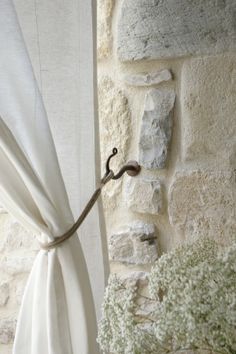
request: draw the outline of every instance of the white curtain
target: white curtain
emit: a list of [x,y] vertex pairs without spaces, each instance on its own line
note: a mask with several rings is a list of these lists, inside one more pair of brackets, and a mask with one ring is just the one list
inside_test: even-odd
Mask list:
[[[55,147],[43,102],[34,77],[32,67],[25,47],[12,0],[0,0],[0,9],[0,129],[0,203],[26,227],[38,232],[44,241],[50,241],[66,232],[75,223],[59,166]],[[13,353],[18,354],[88,354],[99,353],[96,341],[96,318],[93,299],[85,260],[79,239],[76,235],[59,247],[50,251],[40,251],[36,258],[24,295],[18,321]],[[80,181],[70,189],[69,195],[81,196],[80,208],[95,185],[95,176],[86,179],[87,164],[96,165],[89,158],[95,158],[94,146],[95,134],[93,123],[96,100],[92,91],[94,72],[91,68],[92,73],[79,99],[81,108],[83,99],[89,101],[93,108],[89,110],[88,125],[91,130],[91,135],[85,127],[83,110],[78,118],[80,133],[84,128],[84,134],[78,135],[80,149],[77,156],[81,158],[83,153],[87,154],[80,162],[79,171]],[[100,227],[96,213],[94,212],[89,223],[84,228],[82,238],[86,240],[84,248],[85,252],[89,250],[89,236],[93,235],[92,242],[96,243],[98,257],[94,258],[94,252],[86,257],[89,269],[95,269],[95,262],[102,268],[101,254],[104,246],[99,238]],[[79,58],[82,71],[85,65],[93,65],[94,43],[92,39],[92,2],[78,1],[81,21],[88,27],[87,49],[87,61]],[[105,275],[100,273],[91,278],[94,296],[99,298],[97,303],[99,307],[104,286]],[[91,232],[88,225],[96,227],[96,231]],[[86,41],[82,40],[80,44],[85,50]],[[93,282],[100,274],[102,278]],[[73,193],[78,185],[79,192]],[[80,37],[82,32],[80,27]]]

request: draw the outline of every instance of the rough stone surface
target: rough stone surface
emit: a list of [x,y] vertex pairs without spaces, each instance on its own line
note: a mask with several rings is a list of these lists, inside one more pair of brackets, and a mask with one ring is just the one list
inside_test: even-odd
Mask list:
[[98,49],[97,47],[98,53],[98,59],[101,59],[106,58],[111,54],[112,48],[112,12],[114,4],[114,0],[98,0],[97,5],[97,35]]
[[147,73],[143,73],[128,75],[124,78],[125,83],[129,85],[136,86],[150,86],[160,84],[160,83],[172,80],[172,75],[170,71],[171,70],[166,69],[158,71]]
[[0,354],[12,354],[12,345],[10,344],[8,345],[0,345]]
[[[138,293],[136,299],[136,300],[139,305],[135,312],[137,316],[148,316],[152,317],[153,311],[155,311],[156,307],[156,303],[148,299],[148,293],[147,289],[149,274],[148,272],[138,271],[129,271],[125,274],[116,274],[118,277],[122,282],[125,287],[134,286],[136,286]],[[151,330],[151,327],[147,328],[146,326],[143,326],[143,329],[147,330]]]
[[143,178],[139,177],[140,178],[134,178],[130,177],[127,181],[124,191],[124,196],[126,205],[134,212],[155,214],[159,214],[162,212],[163,202],[163,193],[162,186],[159,180],[147,177]]
[[9,284],[7,283],[1,283],[0,286],[0,305],[1,307],[6,305],[8,301],[9,297]]
[[219,0],[215,1],[203,0],[193,0],[189,1],[177,0],[123,0],[122,7],[120,13],[118,27],[118,56],[123,61],[146,59],[153,59],[175,57],[197,54],[204,54],[221,53],[228,50],[236,50],[236,28],[235,24],[236,2],[233,0]]
[[29,273],[32,267],[33,263],[35,259],[35,256],[29,255],[19,255],[21,256],[15,255],[8,255],[4,257],[3,257],[1,261],[0,262],[0,271],[1,269],[3,270],[8,274],[12,275],[16,275],[22,273]]
[[20,305],[22,301],[23,296],[25,288],[28,278],[28,274],[22,279],[17,281],[14,291],[15,291],[14,294],[15,301],[17,305]]
[[1,252],[3,250],[7,252],[11,252],[13,250],[26,249],[37,250],[39,249],[39,245],[37,240],[36,235],[32,235],[32,232],[30,232],[24,229],[14,218],[9,215],[7,215],[7,216],[4,220],[3,225],[4,237],[2,237],[0,244],[0,248]]
[[[14,337],[16,321],[15,320],[15,314],[17,314],[19,310],[20,301],[23,291],[23,287],[30,271],[35,257],[35,250],[38,249],[38,244],[34,236],[31,232],[28,232],[15,221],[8,213],[5,212],[0,215],[0,354],[8,354],[12,353],[12,344]],[[18,292],[21,287],[21,294]]]
[[0,344],[9,344],[13,342],[15,332],[16,324],[16,320],[11,318],[1,318],[0,321]]
[[[130,132],[131,115],[127,99],[123,92],[118,88],[114,84],[109,77],[103,77],[100,82],[98,91],[99,99],[100,134],[102,167],[102,174],[105,170],[105,164],[108,157],[111,154],[114,147],[118,148],[118,155],[112,160],[111,165],[113,170],[116,171],[126,162],[127,153],[129,144]],[[103,197],[104,205],[105,209],[111,209],[117,206],[116,198],[121,190],[121,180],[109,182],[109,186],[104,188]]]
[[221,159],[222,163],[228,162],[236,168],[236,126],[235,122],[236,102],[235,98],[236,92],[236,55],[224,55],[226,56],[210,57],[193,59],[185,62],[182,73],[181,94],[181,107],[183,123],[182,126],[182,154],[184,160],[199,160],[204,159],[208,161],[212,160],[216,161]]
[[119,275],[119,278],[123,281],[125,285],[128,284],[133,284],[139,287],[143,287],[148,285],[148,278],[149,274],[148,272],[140,271],[131,271],[133,272],[128,272],[125,274]]
[[112,261],[128,263],[133,264],[146,264],[154,262],[158,257],[157,248],[157,244],[155,240],[152,245],[147,241],[142,242],[141,239],[142,236],[151,236],[155,235],[155,228],[153,224],[146,224],[139,221],[135,221],[125,227],[121,230],[111,236],[109,242],[109,254]]
[[151,169],[164,168],[166,165],[167,155],[172,133],[172,127],[173,111],[175,99],[175,94],[173,90],[164,90],[152,89],[146,94],[140,134],[139,146],[140,154],[140,164],[147,169]]
[[169,211],[170,221],[173,226],[189,240],[202,236],[208,236],[223,241],[228,239],[236,234],[236,197],[235,193],[236,189],[235,177],[233,174],[224,172],[214,172],[195,171],[191,172],[182,172],[175,175],[169,194]]

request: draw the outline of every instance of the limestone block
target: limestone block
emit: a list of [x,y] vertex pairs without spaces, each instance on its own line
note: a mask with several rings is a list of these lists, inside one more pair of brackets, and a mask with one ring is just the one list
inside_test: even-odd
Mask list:
[[29,273],[33,265],[34,260],[36,256],[28,255],[23,256],[13,255],[8,255],[4,257],[3,258],[0,263],[0,269],[2,269],[8,274],[12,275],[16,275],[22,273]]
[[10,345],[0,345],[0,354],[12,354],[12,344],[8,344]]
[[0,249],[4,251],[5,252],[10,252],[14,250],[24,249],[31,250],[37,250],[39,249],[39,245],[36,236],[22,227],[14,218],[9,215],[4,219],[4,221],[3,230],[4,234],[1,242]]
[[15,331],[16,325],[16,320],[11,318],[1,318],[0,321],[0,344],[9,344],[13,342],[14,338]]
[[[16,283],[15,290],[15,300],[17,305],[21,305],[23,296],[25,289],[28,278],[28,273],[27,276],[23,277],[22,279],[17,281]],[[22,278],[22,275],[21,276]]]
[[125,274],[119,275],[119,277],[126,286],[126,284],[130,284],[140,287],[138,288],[143,287],[148,285],[148,278],[149,274],[148,272],[140,271],[130,271],[132,272],[128,272]]
[[184,0],[124,0],[120,12],[118,26],[118,57],[123,61],[177,57],[196,54],[206,54],[219,53],[230,50],[236,50],[236,31],[235,20],[236,2],[233,0],[220,0],[216,1],[202,0],[203,1],[195,0],[188,1]]
[[97,5],[97,38],[98,46],[97,51],[98,49],[98,59],[102,59],[107,57],[111,54],[112,46],[112,12],[114,4],[114,0],[98,0]]
[[173,90],[164,90],[152,89],[146,94],[140,134],[139,146],[140,160],[141,165],[148,169],[164,168],[166,165],[167,156],[172,133],[172,127],[173,111],[175,99],[175,94]]
[[[118,274],[119,279],[121,280],[125,287],[134,286],[138,289],[138,295],[136,299],[137,302],[139,306],[138,307],[135,312],[137,316],[146,316],[144,317],[151,316],[151,318],[153,313],[156,309],[156,303],[152,301],[149,300],[148,295],[147,287],[149,280],[149,274],[148,272],[138,271],[130,271],[132,272],[128,272],[125,274]],[[140,296],[141,294],[145,296]]]
[[141,237],[145,235],[150,237],[155,235],[155,228],[153,224],[146,224],[140,221],[136,221],[128,225],[111,236],[109,242],[109,254],[112,261],[128,263],[133,264],[146,264],[154,262],[158,258],[157,245],[155,241],[151,244],[147,241],[141,241]]
[[170,71],[171,70],[165,69],[163,70],[157,71],[155,72],[134,74],[125,76],[124,80],[126,84],[134,86],[150,86],[160,84],[160,83],[172,80],[172,75]]
[[236,106],[236,102],[235,98],[236,92],[236,55],[221,56],[192,59],[185,62],[182,73],[181,94],[181,107],[183,123],[182,126],[182,153],[183,159],[189,161],[202,159],[219,161],[217,165],[228,162],[236,167],[236,122],[235,118]]
[[129,177],[131,178],[127,178],[127,182],[125,186],[124,193],[125,203],[132,211],[142,213],[159,214],[162,212],[163,202],[163,189],[161,184],[159,180],[147,177],[141,178],[142,177],[136,178]]
[[[117,171],[127,161],[127,153],[129,145],[131,116],[128,101],[123,91],[116,87],[109,77],[103,77],[100,82],[98,91],[99,101],[100,136],[102,167],[102,173],[104,173],[106,160],[111,153],[113,148],[117,147],[118,151],[118,155],[113,159],[111,164],[114,171]],[[105,209],[112,209],[116,207],[116,198],[119,194],[121,190],[121,180],[117,181],[113,181],[109,182],[109,186],[104,188],[103,197],[104,205]]]
[[186,239],[192,240],[200,236],[206,236],[225,241],[236,234],[236,199],[235,193],[236,189],[235,182],[235,177],[229,173],[225,172],[209,171],[189,171],[178,173],[175,176],[169,192],[169,211],[170,223],[175,227],[178,232],[183,233]]
[[5,306],[7,304],[9,297],[9,284],[4,282],[0,284],[0,306]]

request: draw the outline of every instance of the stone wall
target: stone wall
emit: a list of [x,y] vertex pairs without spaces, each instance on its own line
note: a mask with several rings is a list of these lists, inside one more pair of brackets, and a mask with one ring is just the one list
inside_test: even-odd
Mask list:
[[236,3],[232,0],[207,1],[153,0],[99,0],[98,5],[99,9],[98,28],[98,63],[102,158],[103,165],[113,146],[119,149],[119,155],[114,163],[114,169],[130,159],[137,159],[143,168],[141,174],[134,178],[125,176],[122,181],[107,185],[103,198],[106,216],[111,270],[123,276],[136,279],[143,277],[143,273],[148,272],[152,264],[161,254],[181,242],[203,236],[210,236],[224,243],[235,235],[236,227],[235,215],[236,211],[235,185],[236,157],[236,65],[235,40],[236,36],[235,23]]
[[2,209],[0,209],[0,354],[8,354],[12,353],[12,344],[14,337],[17,316],[23,294],[24,288],[38,248],[38,244],[35,237],[26,231],[10,216]]
[[[232,0],[183,0],[98,0],[98,82],[101,147],[103,166],[114,145],[118,148],[120,154],[113,159],[112,166],[115,171],[128,160],[137,159],[142,166],[142,173],[134,178],[126,176],[121,180],[109,183],[103,194],[111,266],[111,270],[120,274],[124,279],[131,278],[143,285],[152,263],[164,252],[169,250],[177,243],[207,235],[225,243],[235,232],[236,134],[236,80],[235,25],[236,3]],[[0,354],[7,354],[11,352],[17,313],[28,274],[38,247],[37,242],[1,209],[0,219]]]

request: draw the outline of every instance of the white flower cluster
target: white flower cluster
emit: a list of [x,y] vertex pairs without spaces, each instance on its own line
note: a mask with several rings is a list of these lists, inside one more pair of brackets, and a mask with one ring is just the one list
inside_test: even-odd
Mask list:
[[156,299],[159,305],[156,309],[156,313],[155,334],[157,338],[175,351],[186,348],[191,348],[210,349],[224,353],[236,353],[236,248],[236,243],[220,252],[215,242],[207,239],[203,239],[198,241],[192,245],[186,245],[179,248],[169,254],[163,256],[153,269],[150,276],[150,292]]
[[106,292],[103,307],[103,315],[99,327],[98,341],[103,352],[118,354],[162,354],[191,349],[210,350],[221,353],[236,353],[236,241],[230,246],[219,249],[216,243],[204,237],[192,244],[186,244],[161,257],[154,266],[150,274],[149,283],[149,289],[150,297],[145,297],[145,305],[151,304],[152,311],[147,315],[142,315],[140,297],[137,287],[131,284],[125,286],[117,276],[111,276]]

